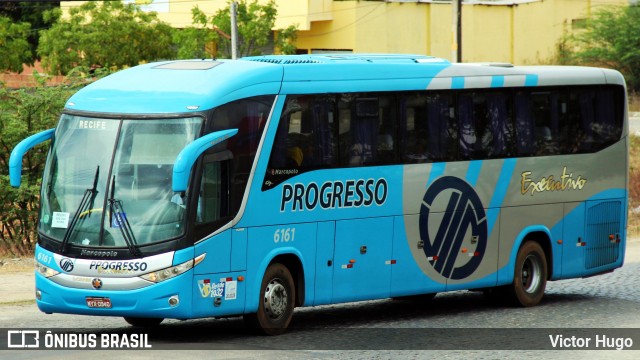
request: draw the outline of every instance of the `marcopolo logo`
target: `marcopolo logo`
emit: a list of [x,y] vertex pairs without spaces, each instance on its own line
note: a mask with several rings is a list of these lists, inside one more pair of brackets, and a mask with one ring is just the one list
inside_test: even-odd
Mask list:
[[74,268],[74,261],[68,258],[64,258],[60,260],[59,264],[61,269],[66,272],[71,272]]
[[[481,200],[473,188],[466,182],[456,177],[446,176],[438,179],[428,188],[423,199],[420,214],[420,237],[424,244],[424,252],[433,268],[444,277],[456,280],[463,279],[471,275],[479,266],[485,251],[488,237],[486,215]],[[431,209],[435,201],[446,203],[446,211],[436,230],[429,232],[429,221],[432,216]],[[465,239],[476,249],[466,249]],[[471,237],[465,236],[470,232]]]

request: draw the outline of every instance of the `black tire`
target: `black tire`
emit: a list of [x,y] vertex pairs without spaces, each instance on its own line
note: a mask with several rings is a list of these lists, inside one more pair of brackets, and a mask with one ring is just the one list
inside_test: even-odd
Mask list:
[[258,311],[254,314],[248,314],[244,316],[245,322],[253,328],[266,335],[277,335],[285,332],[292,319],[295,301],[295,286],[290,272],[283,264],[275,263],[269,266],[265,273],[261,284]]
[[548,273],[546,257],[544,251],[538,243],[534,241],[527,241],[521,247],[518,252],[516,259],[514,278],[513,284],[507,288],[509,297],[511,301],[514,305],[526,307],[534,306],[540,303],[544,295]]
[[152,318],[130,317],[124,317],[124,320],[131,325],[137,327],[152,327],[157,326],[165,319],[161,318]]

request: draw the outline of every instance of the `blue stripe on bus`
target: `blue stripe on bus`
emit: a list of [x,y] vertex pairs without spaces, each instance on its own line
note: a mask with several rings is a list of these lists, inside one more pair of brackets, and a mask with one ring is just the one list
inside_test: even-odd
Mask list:
[[[489,204],[489,208],[501,207],[503,203],[506,196],[510,181],[514,172],[517,161],[517,159],[505,159],[503,163],[494,194]],[[497,219],[499,212],[495,212],[494,215],[490,212],[488,216],[488,234],[491,234],[493,228]]]
[[525,86],[537,86],[538,82],[538,75],[526,75],[525,82]]
[[451,88],[454,89],[464,89],[465,79],[464,77],[453,77],[452,79],[452,83]]
[[431,169],[426,187],[430,187],[428,186],[435,181],[435,180],[443,175],[445,171],[446,163],[436,163],[432,164]]
[[466,177],[466,181],[473,187],[476,185],[479,177],[483,162],[482,160],[474,160],[470,162]]
[[497,88],[504,87],[505,77],[501,75],[499,76],[494,76],[492,77],[491,86],[493,88]]

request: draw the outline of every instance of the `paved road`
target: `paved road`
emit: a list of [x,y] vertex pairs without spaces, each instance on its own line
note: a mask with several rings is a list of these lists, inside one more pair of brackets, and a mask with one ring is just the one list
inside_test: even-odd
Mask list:
[[[155,348],[165,347],[182,350],[164,351],[127,351],[126,356],[132,359],[152,358],[157,360],[183,358],[186,354],[194,358],[221,358],[296,359],[301,358],[336,359],[438,358],[451,359],[533,359],[562,357],[568,359],[640,359],[640,351],[525,351],[418,350],[422,341],[430,343],[424,347],[439,348],[433,342],[449,343],[452,336],[458,339],[454,349],[479,348],[477,341],[487,342],[487,348],[502,348],[505,341],[512,347],[538,348],[535,344],[551,335],[562,333],[568,328],[631,328],[640,349],[640,241],[633,241],[627,248],[626,264],[614,273],[586,279],[567,280],[549,283],[546,298],[540,306],[526,309],[500,307],[488,302],[479,294],[465,291],[441,294],[431,302],[381,300],[301,309],[296,310],[292,331],[278,337],[254,336],[246,331],[240,318],[183,321],[166,321],[159,332],[150,333]],[[0,328],[82,328],[95,333],[129,333],[138,331],[127,326],[122,319],[40,313],[32,303],[0,305]],[[111,359],[116,355],[126,355],[121,352],[107,351],[77,352],[65,350],[42,352],[0,350],[0,358],[15,359],[86,359]],[[5,293],[25,287],[32,288],[28,281],[16,282],[8,289],[2,275],[0,279],[0,289]],[[549,346],[545,339],[540,347]],[[525,330],[533,327],[540,330]],[[418,348],[414,350],[392,350]]]

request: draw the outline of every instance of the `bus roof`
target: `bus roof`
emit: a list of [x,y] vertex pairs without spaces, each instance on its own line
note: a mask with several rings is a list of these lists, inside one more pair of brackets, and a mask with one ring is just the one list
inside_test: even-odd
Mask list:
[[217,60],[213,59],[168,61],[146,64],[123,70],[99,80],[82,89],[70,98],[66,105],[67,109],[101,113],[124,114],[155,114],[182,113],[205,110],[243,97],[273,94],[290,94],[383,91],[400,91],[434,89],[450,89],[614,83],[624,85],[623,77],[616,71],[593,68],[557,66],[516,66],[500,63],[453,64],[443,59],[421,55],[381,54],[325,54],[321,55],[265,56],[249,57],[238,60]]

